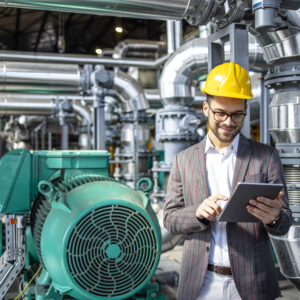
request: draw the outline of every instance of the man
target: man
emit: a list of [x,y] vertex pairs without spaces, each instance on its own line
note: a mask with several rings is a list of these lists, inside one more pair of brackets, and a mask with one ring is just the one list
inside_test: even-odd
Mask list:
[[209,74],[203,92],[207,95],[207,99],[203,104],[203,112],[208,119],[209,127],[207,135],[201,142],[177,154],[174,159],[168,185],[167,196],[164,211],[164,224],[167,230],[173,233],[185,234],[185,238],[178,293],[178,300],[231,299],[274,299],[280,295],[268,233],[275,235],[282,235],[288,232],[292,219],[288,204],[286,188],[275,200],[262,197],[250,200],[246,210],[260,220],[256,223],[234,223],[216,222],[216,218],[238,182],[284,183],[281,163],[276,150],[270,147],[246,138],[240,133],[247,108],[246,99],[252,98],[250,77],[246,71],[237,64],[230,62],[217,66]]

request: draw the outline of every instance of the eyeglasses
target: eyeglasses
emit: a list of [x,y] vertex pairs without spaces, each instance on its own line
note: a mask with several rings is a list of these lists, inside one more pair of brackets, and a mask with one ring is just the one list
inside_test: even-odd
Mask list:
[[209,103],[207,103],[209,107],[213,114],[215,120],[219,122],[223,122],[227,120],[228,117],[230,117],[232,121],[232,122],[237,123],[241,123],[244,119],[246,115],[246,113],[234,113],[230,114],[223,112],[221,112],[213,111]]

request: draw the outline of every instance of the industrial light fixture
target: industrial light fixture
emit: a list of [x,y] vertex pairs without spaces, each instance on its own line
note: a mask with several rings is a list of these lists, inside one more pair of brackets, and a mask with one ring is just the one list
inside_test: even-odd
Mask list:
[[96,50],[95,48],[95,52],[97,55],[101,55],[103,52],[101,48],[97,48]]
[[123,33],[123,28],[119,26],[117,26],[116,28],[115,26],[115,31],[118,33]]

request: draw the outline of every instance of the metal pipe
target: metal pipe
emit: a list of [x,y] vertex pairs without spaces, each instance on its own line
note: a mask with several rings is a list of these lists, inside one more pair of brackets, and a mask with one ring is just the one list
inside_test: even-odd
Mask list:
[[300,34],[297,28],[290,28],[282,30],[278,30],[270,32],[262,33],[257,32],[254,28],[250,27],[248,28],[255,37],[262,48],[264,53],[265,58],[268,64],[272,64],[276,63],[276,61],[284,59],[292,60],[295,59],[295,60],[299,59],[300,47],[299,48],[300,40]]
[[129,51],[132,50],[136,50],[157,51],[162,50],[166,47],[166,43],[161,41],[155,41],[141,40],[127,39],[118,43],[115,47],[113,51],[113,58],[117,59],[126,57]]
[[81,1],[73,0],[67,0],[63,1],[59,0],[45,1],[40,1],[34,0],[30,1],[24,0],[11,0],[13,1],[0,0],[0,6],[33,9],[46,10],[64,12],[82,13],[112,16],[140,18],[159,20],[172,19],[181,19],[194,13],[196,1],[184,0],[167,0],[163,1],[137,0],[96,0],[98,1],[90,0]]
[[134,99],[133,103],[134,103],[133,119],[134,119],[133,129],[134,145],[133,149],[134,151],[133,157],[134,161],[134,175],[133,184],[135,188],[138,180],[139,168],[139,150],[138,145],[139,141],[138,140],[139,138],[138,133],[139,135],[138,129],[139,125],[138,120],[138,104],[137,99]]
[[105,150],[106,141],[105,128],[104,106],[104,100],[102,96],[98,95],[97,94],[97,85],[95,84],[93,90],[94,88],[94,96],[93,109],[94,123],[93,121],[94,127],[93,126],[94,131],[93,133],[94,135],[94,149],[97,150]]
[[170,57],[166,55],[156,60],[151,60],[125,59],[117,59],[85,55],[60,54],[46,53],[25,52],[5,51],[0,51],[0,59],[26,62],[24,61],[39,62],[46,62],[50,63],[81,64],[79,65],[88,64],[97,64],[105,66],[113,66],[132,67],[147,68],[151,68],[155,69],[159,67]]
[[[146,98],[149,103],[151,109],[154,108],[161,108],[162,106],[161,97],[158,89],[145,89],[144,92]],[[192,104],[192,107],[202,107],[202,106],[203,101],[205,101],[206,96],[199,91],[196,91],[196,93],[194,96],[194,100]]]
[[40,97],[36,95],[12,94],[0,94],[0,114],[3,115],[51,115],[55,113],[56,109],[56,102],[52,101],[53,97],[47,100],[43,99],[44,94]]
[[63,150],[67,150],[69,147],[69,140],[68,142],[69,136],[69,126],[67,122],[65,121],[61,126],[62,131],[61,136],[61,149]]
[[89,110],[78,103],[78,104],[73,103],[72,105],[74,112],[81,116],[82,118],[82,124],[86,126],[87,128],[87,150],[91,149],[91,129],[92,119]]
[[78,103],[73,103],[72,106],[74,112],[82,118],[82,124],[85,125],[90,125],[92,123],[92,119],[89,110],[85,107]]
[[141,85],[128,74],[119,70],[115,72],[113,88],[117,90],[120,96],[122,108],[124,112],[133,112],[135,109],[135,100],[137,103],[137,110],[145,110],[149,108],[149,104],[145,96]]
[[5,90],[7,85],[12,84],[16,84],[20,85],[25,84],[44,85],[49,86],[61,86],[74,87],[78,90],[80,82],[80,69],[78,65],[53,64],[20,62],[8,62],[4,61],[0,63],[0,82],[2,82],[1,89]]
[[260,140],[261,142],[266,144],[270,144],[270,136],[268,128],[269,120],[269,111],[270,95],[269,91],[265,86],[265,82],[263,78],[261,78],[261,90],[262,94],[260,104]]
[[52,150],[52,133],[50,132],[48,132],[48,150]]
[[171,20],[169,20],[166,22],[167,30],[167,44],[168,54],[172,54],[175,50],[175,21]]
[[180,21],[175,21],[175,48],[176,50],[181,47],[183,40],[183,33],[182,22]]
[[41,130],[41,148],[42,150],[46,150],[45,147],[45,140],[46,132],[47,120],[44,116],[44,125]]
[[[44,120],[36,126],[33,131],[34,131],[35,141],[35,150],[39,150],[39,132],[44,128],[46,124],[45,120]],[[41,150],[44,150],[42,147]]]
[[[163,106],[173,103],[185,105],[190,105],[193,100],[195,92],[192,88],[192,81],[197,80],[200,74],[206,74],[208,66],[207,63],[208,55],[207,40],[197,38],[186,43],[172,54],[164,66],[159,82],[160,84],[160,92]],[[263,55],[262,50],[255,41],[253,37],[249,39],[250,43],[249,50],[249,59],[250,65],[258,66],[262,69],[263,63]],[[226,47],[224,48],[225,56],[225,60],[229,60],[230,49]]]
[[286,13],[287,21],[293,25],[298,26],[296,27],[300,27],[300,9],[299,9],[295,11],[293,10],[287,10]]

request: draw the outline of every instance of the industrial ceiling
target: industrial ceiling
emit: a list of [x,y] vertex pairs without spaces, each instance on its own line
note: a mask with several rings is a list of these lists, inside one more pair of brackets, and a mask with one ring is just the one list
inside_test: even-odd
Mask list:
[[[121,18],[106,16],[57,12],[15,8],[0,8],[0,50],[6,50],[48,52],[61,52],[79,54],[95,54],[95,49],[99,47],[103,49],[112,48],[120,41],[126,39],[161,40],[165,34],[166,28],[165,21],[128,18]],[[115,26],[122,26],[124,30],[121,34],[115,31]]]

